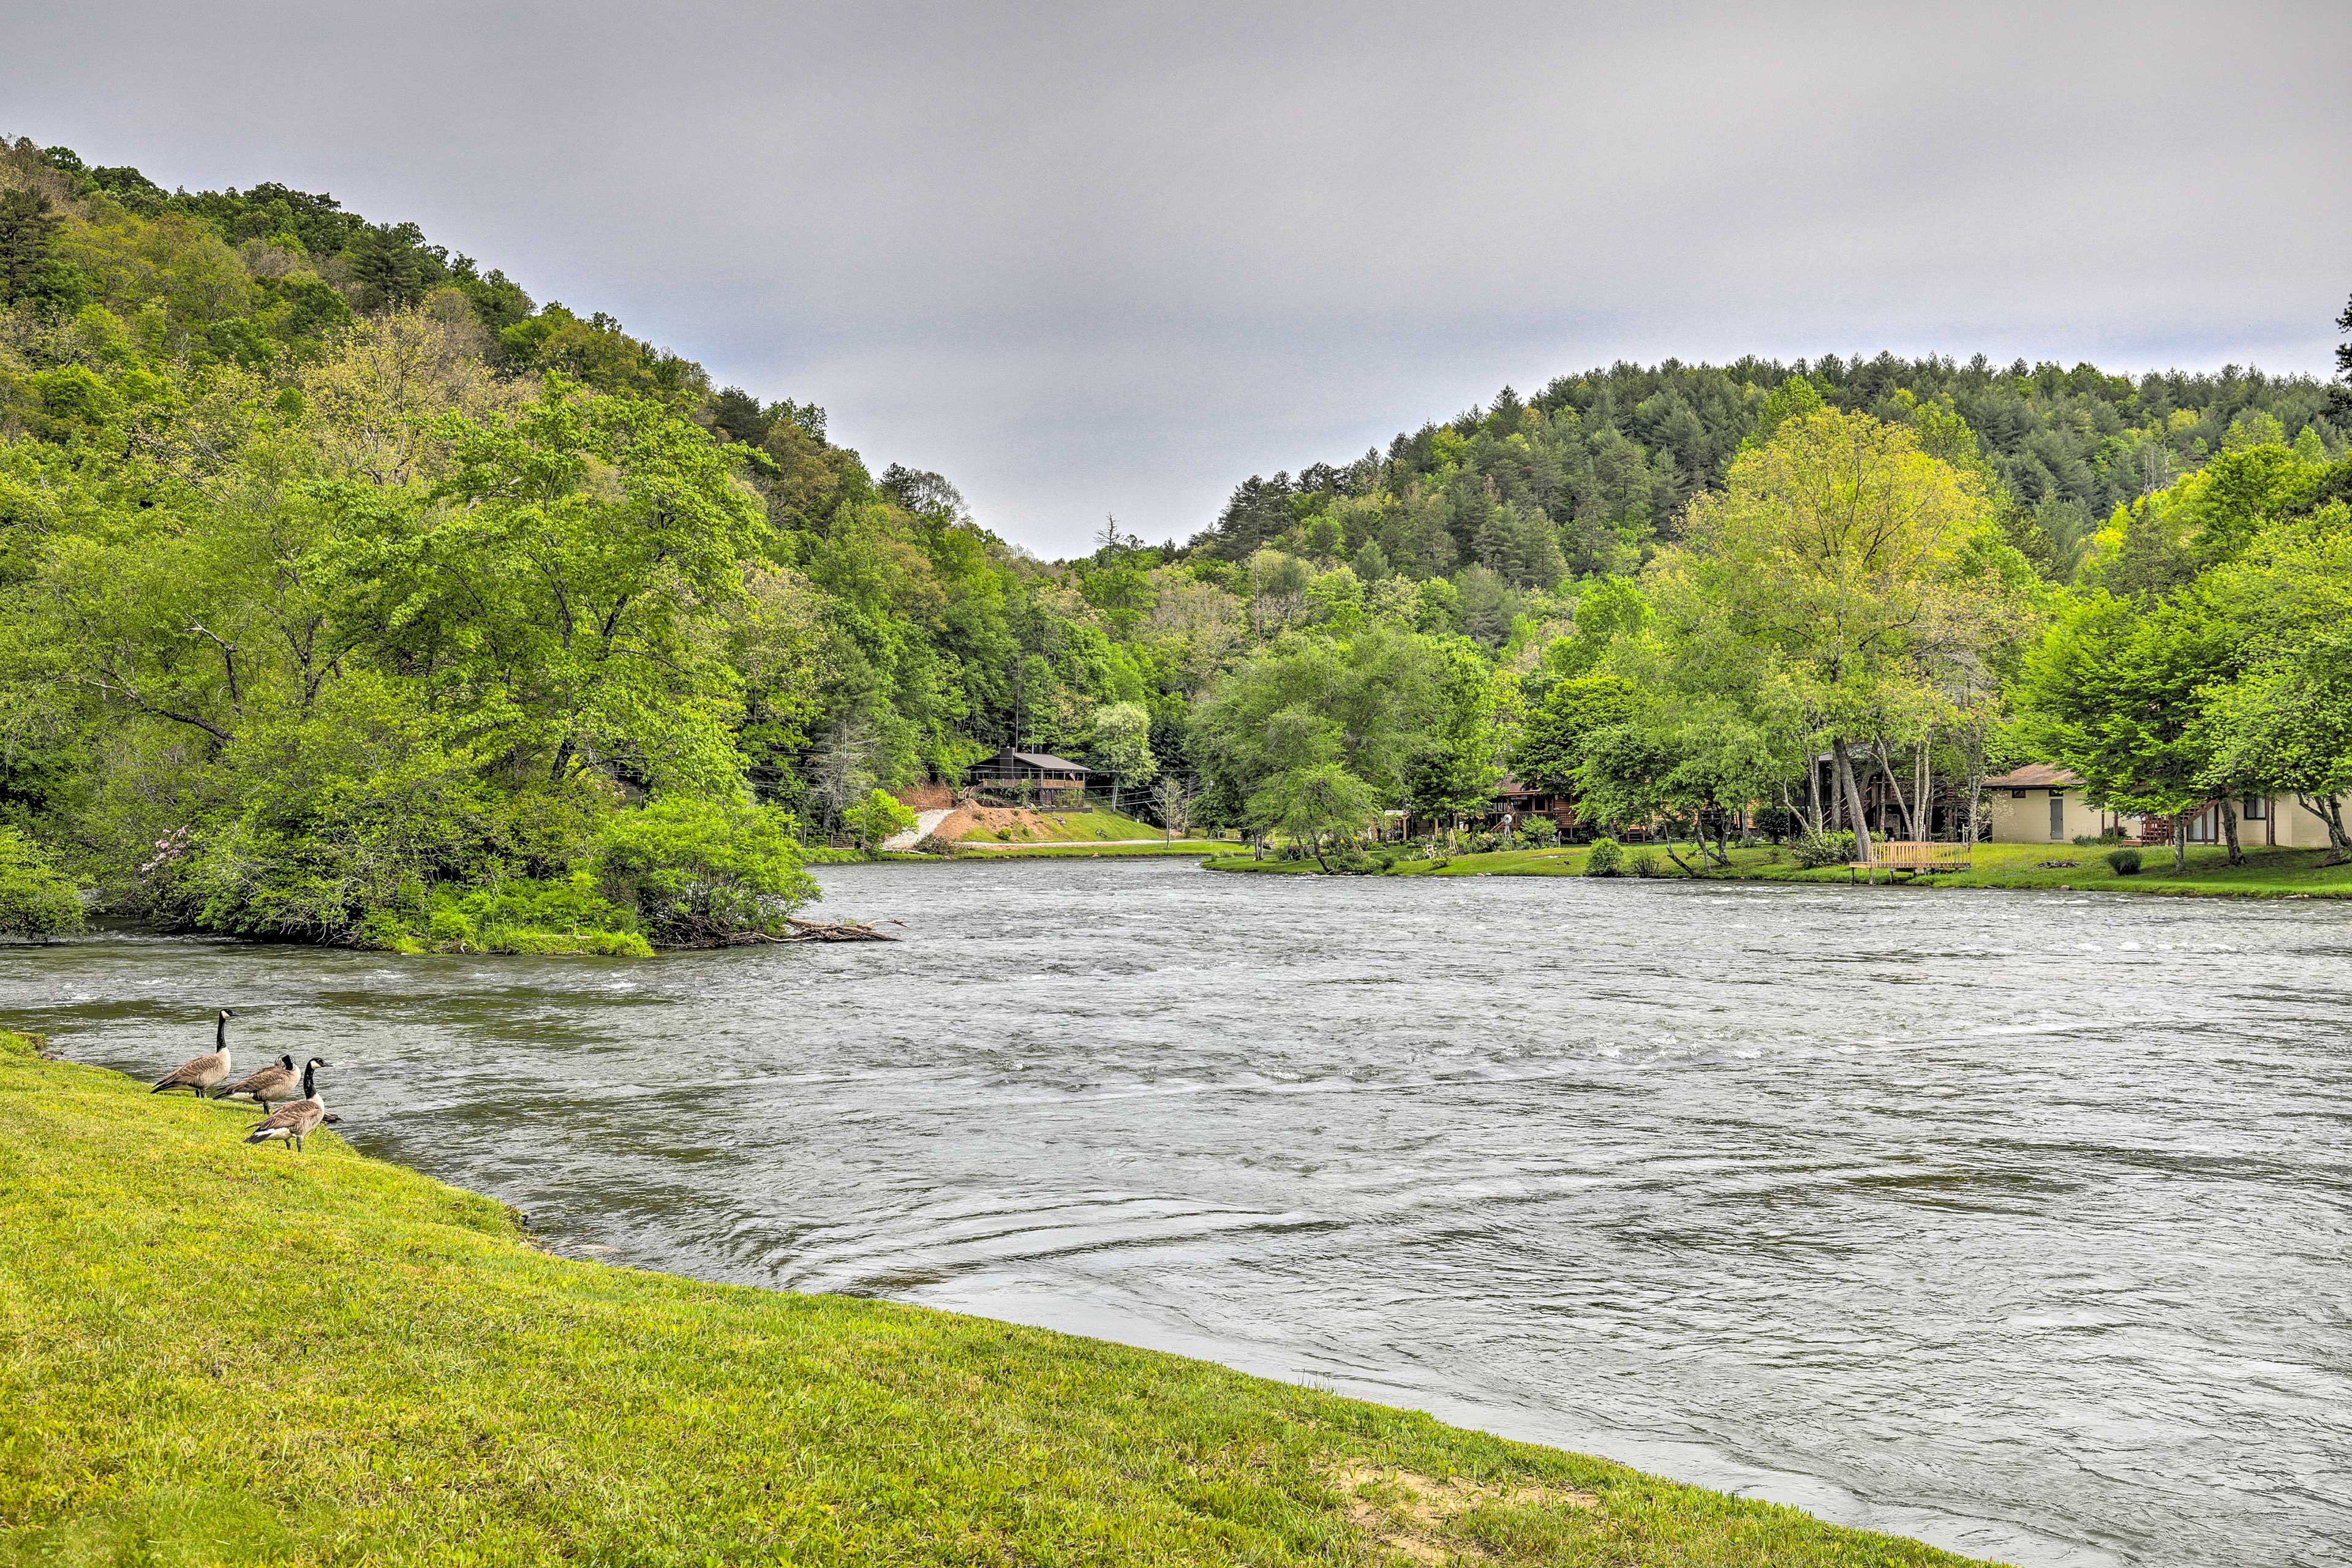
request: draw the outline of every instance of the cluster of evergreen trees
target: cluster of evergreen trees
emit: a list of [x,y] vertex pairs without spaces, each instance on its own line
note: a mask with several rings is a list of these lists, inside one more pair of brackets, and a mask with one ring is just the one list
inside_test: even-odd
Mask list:
[[1927,407],[1963,419],[2000,492],[2005,530],[2053,579],[2071,575],[2095,531],[2119,507],[2203,466],[2227,446],[2286,442],[2308,457],[2341,452],[2352,423],[2322,384],[2228,367],[2215,374],[2108,374],[2091,366],[1897,359],[1884,353],[1874,360],[1741,361],[1724,366],[1620,364],[1556,380],[1531,400],[1506,387],[1490,406],[1395,437],[1382,454],[1245,480],[1194,548],[1235,563],[1267,546],[1346,558],[1364,575],[1454,576],[1472,564],[1494,571],[1506,590],[1550,590],[1565,579],[1630,571],[1676,534],[1690,500],[1724,487],[1733,458],[1776,418],[1772,395],[1793,376],[1808,382],[1827,406],[1909,424]]
[[[2315,381],[1893,361],[1609,368],[1410,434],[1351,464],[1249,480],[1190,546],[1149,546],[1109,527],[1086,558],[1041,563],[980,527],[945,477],[894,464],[880,473],[829,440],[822,407],[714,386],[702,368],[389,225],[283,186],[188,194],[23,141],[0,147],[0,831],[14,830],[0,881],[57,864],[113,908],[208,928],[375,942],[515,945],[565,930],[625,940],[707,938],[805,896],[792,837],[870,836],[875,789],[950,778],[1007,741],[1084,755],[1197,822],[1295,828],[1317,810],[1475,808],[1507,768],[1562,779],[1630,814],[1785,787],[1775,770],[1844,726],[1886,743],[2009,745],[2021,651],[2078,592],[2149,601],[2185,591],[2218,563],[2209,501],[2267,464],[2323,501],[2352,422]],[[1833,680],[1792,698],[1793,644],[1731,640],[1706,563],[1767,526],[1765,491],[1804,444],[1843,441],[1926,485],[1944,520],[1923,602],[1988,619],[1966,648],[1873,674],[1874,709]],[[1687,658],[1707,625],[1763,662],[1738,667]],[[1746,752],[1674,751],[1742,732]],[[1735,688],[1767,704],[1729,723]]]

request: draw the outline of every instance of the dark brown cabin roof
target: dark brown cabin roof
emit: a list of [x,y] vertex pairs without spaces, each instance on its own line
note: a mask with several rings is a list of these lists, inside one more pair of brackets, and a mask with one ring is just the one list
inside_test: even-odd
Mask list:
[[1088,771],[1084,764],[1069,761],[1051,754],[1017,751],[1008,748],[983,761],[1002,763],[1009,761],[1022,763],[1043,771],[1083,773]]

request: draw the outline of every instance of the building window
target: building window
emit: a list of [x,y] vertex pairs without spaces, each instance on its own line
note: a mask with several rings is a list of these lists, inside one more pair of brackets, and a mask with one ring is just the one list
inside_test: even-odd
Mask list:
[[2010,791],[2011,799],[2021,800],[2027,798],[2030,791],[2022,788],[2014,788]]
[[2050,794],[2050,837],[2053,843],[2064,841],[2064,792],[2053,789]]
[[2241,816],[2249,821],[2261,821],[2265,819],[2267,815],[2267,797],[2249,795],[2242,800]]

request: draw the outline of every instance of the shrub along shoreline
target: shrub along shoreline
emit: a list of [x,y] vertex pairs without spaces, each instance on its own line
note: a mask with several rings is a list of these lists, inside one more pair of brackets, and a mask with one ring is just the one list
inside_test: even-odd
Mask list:
[[[1983,888],[2219,897],[2352,898],[2352,864],[2327,868],[2326,850],[2248,848],[2244,866],[2230,868],[2223,848],[2191,848],[2186,871],[2174,872],[2168,852],[2145,855],[2137,873],[2124,873],[2110,862],[2111,846],[1979,845],[1970,871],[1896,879],[1879,875],[1877,887]],[[1649,875],[1657,879],[1846,885],[1857,877],[1843,866],[1808,868],[1799,864],[1786,848],[1734,848],[1729,868],[1710,865],[1697,879],[1665,857],[1661,847],[1624,846],[1622,877],[1637,878],[1636,863],[1649,857]],[[1593,846],[1556,848],[1524,848],[1393,861],[1383,868],[1375,856],[1369,874],[1391,876],[1587,876]],[[1206,858],[1201,864],[1216,871],[1324,875],[1315,860],[1256,860],[1245,855]],[[1672,847],[1694,871],[1706,863],[1695,849],[1683,843]]]
[[12,1239],[0,1285],[0,1563],[965,1563],[982,1561],[1323,1564],[1507,1557],[1511,1563],[1960,1568],[1969,1561],[1914,1542],[1827,1525],[1793,1509],[1681,1486],[1622,1468],[1158,1352],[887,1302],[725,1286],[551,1256],[530,1247],[509,1210],[319,1135],[300,1157],[243,1145],[247,1110],[153,1096],[118,1073],[37,1058],[31,1037],[0,1032],[0,1221]]

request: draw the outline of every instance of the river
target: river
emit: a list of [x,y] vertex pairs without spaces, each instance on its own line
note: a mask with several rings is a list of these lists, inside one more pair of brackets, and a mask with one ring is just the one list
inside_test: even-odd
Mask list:
[[0,1016],[54,1033],[68,1055],[150,1076],[208,1045],[212,1007],[235,1005],[239,1060],[324,1055],[324,1090],[357,1146],[514,1204],[559,1248],[718,1279],[890,1297],[1160,1347],[1395,1404],[2038,1568],[2120,1563],[2339,1564],[2352,1548],[2352,905],[1554,879],[1338,879],[1215,875],[1180,862],[1066,861],[825,868],[826,913],[905,921],[905,942],[608,960],[416,958],[123,934],[0,952]]

